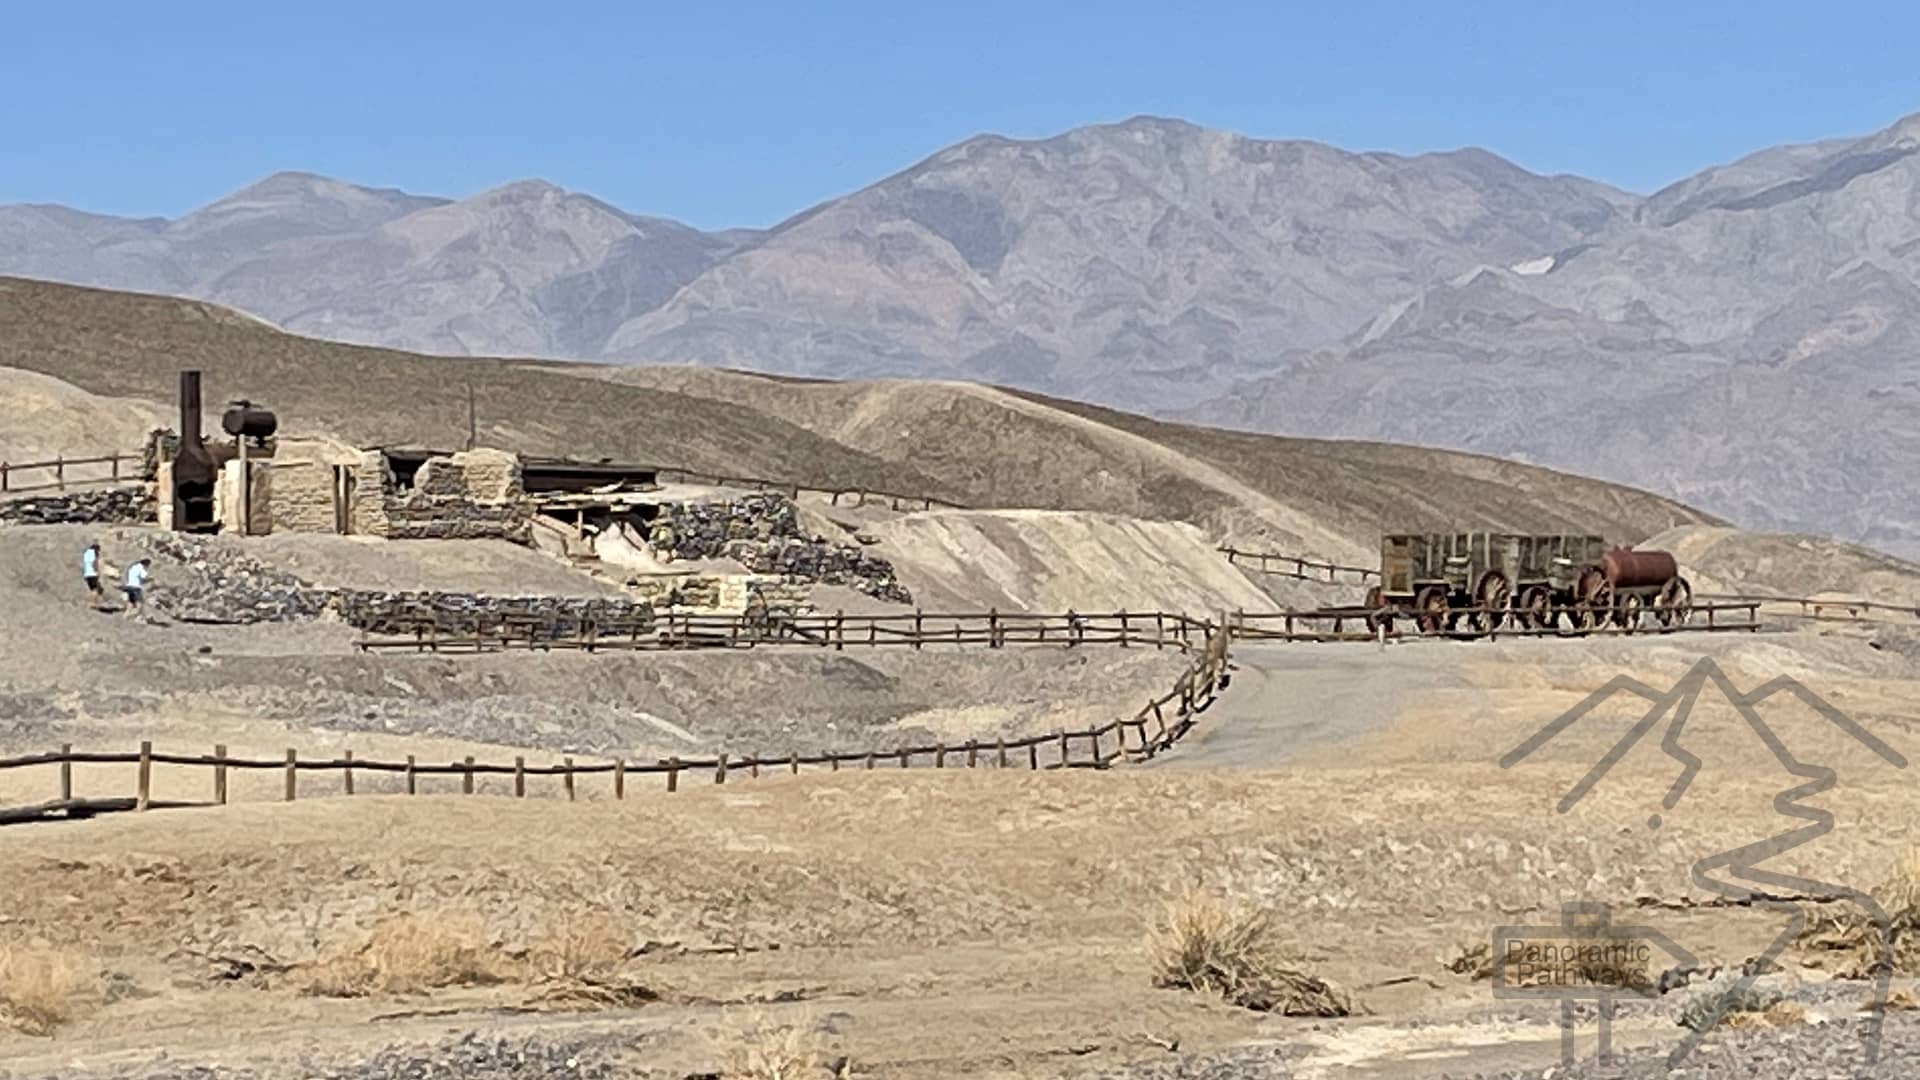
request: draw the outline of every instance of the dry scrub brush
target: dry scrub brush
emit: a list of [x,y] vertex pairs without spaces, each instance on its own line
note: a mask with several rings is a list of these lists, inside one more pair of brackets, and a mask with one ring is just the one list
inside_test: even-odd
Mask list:
[[730,1022],[716,1040],[716,1050],[721,1062],[719,1075],[726,1080],[820,1080],[827,1077],[841,1078],[851,1074],[847,1057],[832,1055],[816,1023],[777,1023],[761,1012]]
[[72,953],[39,943],[0,942],[0,1024],[30,1035],[51,1035],[58,1027],[69,1022],[100,997],[101,981],[97,969]]
[[1352,1012],[1350,996],[1302,969],[1285,948],[1270,911],[1228,901],[1197,890],[1190,890],[1168,905],[1161,920],[1150,929],[1147,945],[1155,968],[1154,985],[1217,994],[1239,1006],[1293,1016],[1344,1017]]
[[354,997],[377,993],[417,993],[454,986],[488,985],[508,981],[512,973],[507,958],[492,946],[478,918],[448,914],[432,916],[405,914],[391,917],[376,924],[364,942],[339,950],[315,964],[306,974],[305,991],[325,996]]
[[1837,913],[1812,911],[1795,944],[1807,954],[1808,963],[1842,978],[1862,979],[1873,977],[1887,962],[1882,950],[1891,938],[1891,975],[1920,975],[1920,848],[1910,847],[1897,859],[1885,879],[1870,893],[1886,915],[1885,938],[1881,924],[1867,911],[1852,907]]

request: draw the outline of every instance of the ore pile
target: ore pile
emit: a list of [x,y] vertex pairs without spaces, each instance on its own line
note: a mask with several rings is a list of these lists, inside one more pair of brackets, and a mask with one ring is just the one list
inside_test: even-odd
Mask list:
[[143,489],[138,487],[115,487],[24,498],[0,502],[0,523],[36,525],[61,524],[132,524],[151,519],[151,513]]
[[794,537],[760,542],[736,541],[729,544],[725,553],[757,573],[772,573],[824,584],[848,586],[878,599],[906,604],[912,602],[911,594],[896,580],[894,569],[887,560],[871,555],[855,545],[833,545],[821,539],[806,541]]
[[385,592],[368,590],[342,590],[334,595],[333,606],[346,623],[370,633],[405,634],[427,629],[448,634],[481,630],[511,633],[515,638],[568,639],[586,635],[621,636],[653,632],[653,606],[647,602],[615,597],[500,596],[438,591]]
[[677,504],[664,507],[651,535],[654,547],[667,549],[675,559],[729,558],[741,563],[754,572],[782,575],[791,579],[830,585],[844,585],[881,600],[911,604],[911,594],[900,584],[889,561],[866,553],[859,545],[833,543],[822,537],[803,537],[795,509],[788,497],[772,493],[755,493],[724,503]]
[[294,621],[319,617],[327,607],[328,593],[291,574],[273,568],[220,542],[192,534],[159,533],[143,541],[155,561],[148,599],[154,608],[179,621],[240,624]]

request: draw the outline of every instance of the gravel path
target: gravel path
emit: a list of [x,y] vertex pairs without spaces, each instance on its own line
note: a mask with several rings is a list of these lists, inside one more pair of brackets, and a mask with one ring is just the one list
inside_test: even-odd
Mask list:
[[64,1071],[54,1075],[0,1074],[11,1080],[53,1080],[82,1077],[92,1080],[280,1080],[285,1077],[312,1080],[451,1080],[458,1078],[500,1078],[504,1080],[610,1080],[637,1075],[616,1067],[606,1049],[581,1041],[553,1040],[537,1037],[516,1040],[490,1039],[472,1034],[434,1046],[386,1048],[365,1059],[321,1062],[289,1061],[284,1067],[232,1069],[216,1064],[199,1064],[168,1060],[164,1055],[149,1063],[93,1072]]

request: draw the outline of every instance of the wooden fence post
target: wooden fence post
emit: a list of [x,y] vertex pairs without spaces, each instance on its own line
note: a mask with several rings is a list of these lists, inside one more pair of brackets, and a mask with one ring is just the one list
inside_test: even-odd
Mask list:
[[140,743],[138,767],[136,810],[144,811],[150,808],[151,769],[151,741],[144,740]]
[[715,772],[715,784],[723,784],[726,778],[728,765],[728,755],[723,753],[718,756]]
[[1001,645],[998,613],[996,608],[990,608],[988,615],[989,648],[999,648]]
[[516,798],[525,798],[525,760],[524,755],[516,755],[514,766],[514,794]]
[[625,764],[623,758],[616,760],[613,773],[614,796],[616,800],[624,800],[625,778]]
[[837,610],[835,616],[835,651],[843,651],[845,647],[845,628],[844,623],[845,615],[844,610]]
[[64,471],[64,459],[63,455],[56,455],[54,466],[56,484],[59,490],[65,491],[66,487]]
[[905,770],[910,767],[910,752],[904,749],[899,752],[899,765],[900,769]]
[[680,767],[679,758],[669,758],[669,769],[667,775],[667,792],[676,792]]
[[1008,768],[1008,761],[1005,743],[1004,736],[996,736],[996,760],[998,768],[1003,769]]
[[864,766],[866,770],[872,770],[875,766],[875,756],[873,752],[869,751],[865,757]]
[[1120,626],[1120,637],[1119,644],[1124,648],[1129,646],[1129,617],[1127,612],[1123,609],[1118,613]]
[[799,771],[799,764],[797,751],[790,751],[789,763],[791,774],[797,775]]
[[73,801],[73,778],[72,763],[68,759],[72,752],[72,743],[66,743],[61,746],[62,760],[59,767],[59,781],[60,801],[64,803]]
[[353,751],[349,748],[343,751],[344,768],[343,772],[344,794],[350,796],[354,794]]
[[215,760],[213,768],[213,799],[216,805],[225,805],[227,801],[227,768],[226,761],[227,749],[224,744],[216,744],[212,750]]
[[576,797],[573,767],[574,763],[572,757],[563,757],[562,773],[564,789],[569,802],[574,801]]
[[1102,756],[1100,748],[1100,736],[1096,728],[1089,732],[1091,744],[1092,760],[1095,767],[1099,767],[1102,762]]
[[462,780],[463,794],[473,794],[475,789],[474,774],[472,768],[475,759],[471,756],[466,756],[463,761]]
[[1063,768],[1067,766],[1069,758],[1068,751],[1068,736],[1064,730],[1059,730],[1057,735],[1060,757],[1060,764]]
[[295,749],[291,748],[286,750],[284,781],[284,801],[291,802],[296,799],[297,791],[297,754]]
[[977,767],[978,748],[976,739],[969,739],[967,745],[967,766],[969,769]]
[[916,606],[914,618],[914,633],[913,648],[917,651],[921,649],[923,644],[922,638],[923,630],[922,622],[923,618],[921,609]]
[[1038,761],[1038,742],[1029,742],[1027,747],[1029,752],[1029,766],[1032,771],[1039,771],[1040,767]]
[[417,794],[417,781],[415,755],[410,754],[406,756],[404,775],[407,794],[412,795]]

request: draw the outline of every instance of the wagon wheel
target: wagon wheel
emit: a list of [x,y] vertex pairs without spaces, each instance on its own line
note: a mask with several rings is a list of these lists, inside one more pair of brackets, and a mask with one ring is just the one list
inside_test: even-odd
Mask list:
[[1550,627],[1554,621],[1551,590],[1544,585],[1533,585],[1522,591],[1515,612],[1516,619],[1523,627],[1543,629]]
[[1614,599],[1612,585],[1607,581],[1603,572],[1597,567],[1590,567],[1583,571],[1577,583],[1575,595],[1576,603],[1573,613],[1573,621],[1578,629],[1589,630],[1596,629],[1605,624],[1611,616]]
[[1667,582],[1661,592],[1658,603],[1661,609],[1657,615],[1662,626],[1685,626],[1691,614],[1691,591],[1689,583],[1683,578],[1675,577]]
[[1640,595],[1631,593],[1620,597],[1614,616],[1615,624],[1631,632],[1638,629],[1644,614],[1644,601]]
[[1366,593],[1364,605],[1368,610],[1367,625],[1369,632],[1378,633],[1383,631],[1392,634],[1392,617],[1391,610],[1386,603],[1381,586],[1371,586]]
[[1502,572],[1495,570],[1484,574],[1475,593],[1474,606],[1480,610],[1472,615],[1472,625],[1479,633],[1489,633],[1500,628],[1508,617],[1512,592],[1510,583]]
[[1428,634],[1438,634],[1445,630],[1449,621],[1449,604],[1446,589],[1436,586],[1430,586],[1417,593],[1414,606],[1417,624],[1422,632]]

